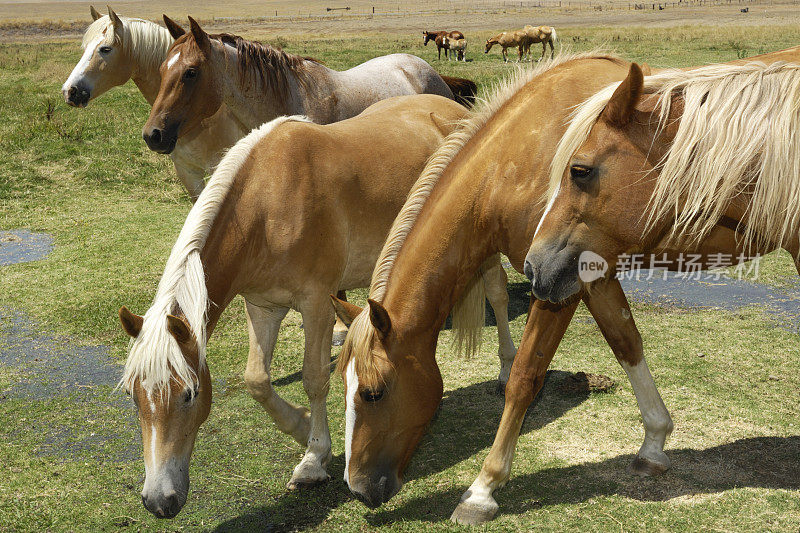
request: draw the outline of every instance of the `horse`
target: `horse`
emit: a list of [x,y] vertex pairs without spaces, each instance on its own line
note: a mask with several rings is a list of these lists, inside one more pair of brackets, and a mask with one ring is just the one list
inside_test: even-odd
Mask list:
[[543,47],[542,54],[540,61],[544,58],[546,51],[546,45],[549,44],[551,51],[551,60],[554,56],[554,44],[557,40],[557,34],[554,27],[544,26],[535,27],[527,24],[523,29],[526,34],[526,39],[523,44],[524,55],[529,59],[531,45],[537,43],[541,42]]
[[519,56],[518,61],[522,61],[523,47],[529,38],[527,32],[524,30],[517,30],[515,31],[503,32],[493,37],[489,38],[486,42],[485,53],[488,53],[495,44],[502,46],[502,51],[501,53],[505,63],[508,61],[507,52],[507,48],[514,47],[518,47]]
[[175,39],[161,68],[162,79],[159,93],[143,131],[143,136],[150,149],[160,153],[171,153],[178,139],[198,126],[224,103],[239,123],[246,129],[254,128],[281,115],[302,114],[318,124],[327,124],[355,116],[373,103],[392,96],[425,93],[454,98],[453,93],[445,81],[422,59],[406,54],[393,54],[372,59],[346,71],[333,71],[315,60],[287,53],[279,49],[229,34],[209,35],[190,17],[191,31],[186,33],[174,22],[164,17]]
[[466,62],[466,55],[467,42],[465,38],[456,39],[448,37],[444,37],[444,42],[449,50],[452,52],[456,52],[457,61],[460,60]]
[[441,60],[441,52],[443,48],[445,51],[445,57],[448,58],[449,44],[445,41],[445,37],[457,40],[465,38],[463,33],[459,31],[449,31],[443,30],[441,31],[423,31],[423,45],[426,47],[429,41],[433,40],[437,46],[438,55],[438,59]]
[[[471,280],[486,259],[499,252],[505,253],[516,270],[524,273],[526,256],[546,204],[540,200],[549,188],[551,161],[574,108],[608,84],[625,79],[630,65],[614,57],[590,53],[578,55],[558,54],[555,59],[524,70],[505,81],[437,152],[418,181],[420,193],[411,195],[395,223],[373,274],[368,309],[348,311],[351,327],[337,366],[346,387],[345,478],[351,491],[368,506],[381,505],[401,488],[403,473],[421,436],[441,401],[442,385],[435,357],[437,333],[451,305],[461,295],[470,293]],[[532,298],[527,324],[505,390],[506,403],[495,440],[476,481],[466,490],[450,518],[455,522],[477,524],[490,520],[499,509],[492,493],[508,481],[515,447],[525,413],[542,386],[549,365],[579,302],[578,297],[559,305]],[[673,425],[644,359],[642,341],[619,281],[613,278],[580,295],[631,382],[644,423],[645,438],[629,469],[639,475],[656,475],[671,466],[663,447]],[[706,254],[736,243],[736,229],[720,223],[698,249]],[[765,62],[800,59],[800,46],[758,57]],[[490,141],[522,130],[530,133],[516,145],[500,146]],[[464,325],[482,325],[481,317],[461,319]]]
[[[87,28],[82,41],[84,53],[61,88],[67,105],[81,108],[113,87],[119,86],[132,79],[150,106],[155,102],[160,84],[159,68],[174,40],[167,30],[152,22],[134,18],[120,17],[111,8],[105,17],[91,7],[90,11],[94,22]],[[181,139],[170,154],[176,173],[193,201],[197,199],[205,184],[204,177],[210,175],[225,150],[246,134],[229,113],[225,106],[220,106],[216,113],[206,119],[194,133]]]
[[[174,517],[186,503],[190,457],[199,425],[207,418],[211,403],[211,380],[205,357],[207,344],[223,311],[237,294],[245,298],[250,346],[244,378],[248,390],[274,420],[278,428],[307,448],[286,486],[291,489],[328,480],[326,466],[332,455],[326,408],[334,315],[328,293],[367,285],[372,269],[390,226],[425,162],[468,110],[461,105],[438,95],[413,95],[379,101],[354,118],[328,125],[313,124],[307,117],[280,117],[249,133],[226,154],[190,212],[169,257],[152,305],[142,318],[123,308],[119,311],[122,326],[132,339],[120,385],[130,392],[139,410],[146,474],[142,497],[145,507],[158,517]],[[291,307],[302,313],[305,339],[303,382],[311,410],[283,401],[271,386],[270,365],[281,321]],[[507,346],[501,354],[503,372],[508,375],[515,351],[508,327],[506,275],[498,260],[486,274],[499,298],[490,299],[498,318],[498,329]]]

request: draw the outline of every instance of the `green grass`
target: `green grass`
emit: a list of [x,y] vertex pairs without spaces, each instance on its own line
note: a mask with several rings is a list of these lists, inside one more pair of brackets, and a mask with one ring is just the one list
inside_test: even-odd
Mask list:
[[[509,486],[496,493],[502,511],[486,530],[797,530],[800,525],[797,406],[800,372],[796,333],[778,328],[758,310],[693,312],[640,305],[633,308],[653,373],[677,426],[667,446],[675,467],[660,478],[641,480],[624,471],[644,435],[631,388],[585,309],[574,320],[552,366],[559,370],[604,373],[620,384],[610,393],[581,396],[563,394],[551,386],[525,422]],[[138,450],[139,430],[130,405],[105,387],[85,402],[68,395],[32,401],[2,395],[21,375],[20,370],[0,366],[0,530],[276,529],[361,530],[461,529],[446,521],[463,490],[473,481],[493,439],[503,401],[494,393],[496,334],[488,328],[482,356],[465,362],[448,352],[449,332],[443,333],[439,358],[447,390],[440,414],[409,467],[407,486],[388,505],[373,511],[350,499],[343,481],[343,393],[340,379],[333,375],[329,406],[335,456],[330,467],[332,481],[316,489],[287,493],[284,486],[303,451],[292,439],[278,432],[242,385],[247,339],[241,300],[228,307],[210,343],[208,358],[215,386],[213,413],[201,429],[192,462],[192,488],[187,506],[173,522],[158,522],[144,510],[139,499],[144,469]],[[106,344],[116,360],[123,361],[127,342],[117,323],[116,311],[123,303],[138,313],[146,311],[167,256],[190,205],[167,159],[147,151],[139,135],[149,108],[132,84],[109,92],[84,110],[67,109],[57,91],[80,54],[76,43],[0,46],[0,229],[25,227],[54,234],[56,247],[48,260],[0,269],[0,306],[23,310],[47,334],[71,335],[77,344]],[[735,59],[744,50],[754,54],[800,43],[800,28],[690,28],[562,30],[562,39],[578,51],[606,44],[626,57],[659,66],[682,66]],[[319,58],[335,69],[346,68],[378,54],[403,51],[420,55],[445,74],[473,78],[484,88],[515,67],[501,64],[498,51],[484,56],[476,34],[465,65],[435,61],[435,47],[423,48],[417,37],[281,37],[287,50]],[[291,313],[282,331],[272,368],[281,395],[297,403],[306,403],[300,380],[302,337],[298,315]],[[795,272],[785,256],[770,256],[761,268],[769,283],[782,284]],[[92,434],[111,435],[106,442],[59,454],[57,448],[73,442],[94,442]],[[517,341],[524,327],[524,315],[511,324]],[[133,448],[134,461],[116,458]]]

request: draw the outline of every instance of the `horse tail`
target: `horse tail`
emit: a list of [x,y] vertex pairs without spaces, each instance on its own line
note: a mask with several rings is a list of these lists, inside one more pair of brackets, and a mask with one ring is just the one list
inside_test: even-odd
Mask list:
[[474,105],[477,94],[477,85],[472,81],[468,79],[445,76],[441,76],[446,85],[449,87],[453,94],[453,99],[457,102],[470,109]]
[[485,323],[485,288],[482,273],[478,272],[470,281],[453,308],[452,316],[453,346],[457,354],[463,354],[468,358],[477,353],[480,347],[482,330]]
[[558,39],[555,27],[551,27],[552,30],[551,35],[551,40],[554,45],[556,43]]

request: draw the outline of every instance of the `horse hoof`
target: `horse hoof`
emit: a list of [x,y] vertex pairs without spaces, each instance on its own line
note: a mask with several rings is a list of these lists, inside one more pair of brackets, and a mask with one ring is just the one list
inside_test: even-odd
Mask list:
[[498,508],[497,504],[491,505],[481,505],[469,504],[465,502],[460,502],[452,514],[450,520],[455,523],[463,525],[468,525],[473,526],[482,524],[492,520],[497,512]]
[[627,468],[628,472],[638,476],[645,477],[655,476],[661,474],[669,469],[671,465],[665,453],[662,460],[657,462],[637,455]]
[[287,483],[286,488],[291,491],[302,489],[310,488],[321,484],[326,482],[331,478],[327,475],[326,479],[316,480],[291,480]]

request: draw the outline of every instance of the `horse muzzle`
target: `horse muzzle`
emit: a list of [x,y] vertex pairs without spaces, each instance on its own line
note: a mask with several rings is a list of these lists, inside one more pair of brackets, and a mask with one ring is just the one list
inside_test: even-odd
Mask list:
[[86,107],[91,98],[91,93],[89,89],[80,85],[73,85],[62,90],[66,103],[71,106],[81,108]]
[[163,154],[170,154],[174,149],[176,145],[178,137],[178,127],[165,128],[165,129],[153,127],[143,129],[143,138],[149,149],[155,152]]
[[349,483],[350,489],[354,496],[369,508],[376,508],[388,501],[401,489],[402,483],[394,473],[386,472],[382,472],[377,474],[368,480]]
[[568,245],[559,248],[555,245],[546,244],[542,245],[534,244],[526,257],[524,265],[524,272],[527,278],[531,281],[533,294],[537,299],[554,303],[564,302],[581,290],[582,285],[578,269],[578,259],[581,251],[575,247]]
[[143,506],[157,518],[172,518],[176,516],[186,503],[189,488],[188,461],[179,459],[170,459],[164,464],[151,476],[148,471],[141,495]]

